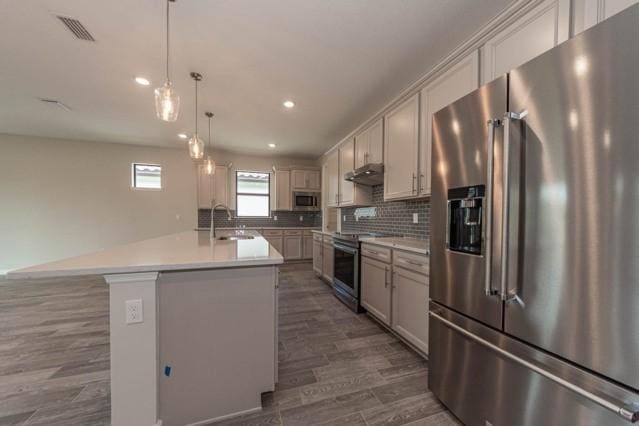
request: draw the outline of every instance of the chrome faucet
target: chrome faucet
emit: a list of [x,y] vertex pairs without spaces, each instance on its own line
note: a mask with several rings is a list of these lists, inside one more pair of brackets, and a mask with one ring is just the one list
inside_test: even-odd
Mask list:
[[214,211],[217,207],[221,207],[225,208],[228,216],[229,221],[232,220],[232,216],[229,207],[221,203],[218,203],[211,208],[211,212],[210,233],[210,237],[211,239],[215,239],[215,232],[214,215]]

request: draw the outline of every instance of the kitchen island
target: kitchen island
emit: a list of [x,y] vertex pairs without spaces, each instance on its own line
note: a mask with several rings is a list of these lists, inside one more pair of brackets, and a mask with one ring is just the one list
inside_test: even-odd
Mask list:
[[110,301],[111,403],[111,421],[113,425],[183,425],[231,417],[261,409],[261,393],[274,390],[277,371],[277,266],[283,262],[282,256],[260,235],[252,231],[236,232],[226,232],[227,240],[211,239],[207,231],[189,231],[129,244],[77,257],[13,271],[8,274],[8,278],[37,278],[85,275],[103,275],[109,286]]

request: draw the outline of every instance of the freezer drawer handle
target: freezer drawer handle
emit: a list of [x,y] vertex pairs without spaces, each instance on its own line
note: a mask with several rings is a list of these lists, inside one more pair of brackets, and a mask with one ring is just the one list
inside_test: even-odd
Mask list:
[[472,333],[444,318],[433,311],[429,311],[429,316],[443,323],[447,326],[469,338],[479,344],[489,348],[503,356],[539,374],[605,408],[615,413],[629,422],[633,423],[639,421],[639,403],[630,403],[622,406],[592,393],[538,366],[507,351]]

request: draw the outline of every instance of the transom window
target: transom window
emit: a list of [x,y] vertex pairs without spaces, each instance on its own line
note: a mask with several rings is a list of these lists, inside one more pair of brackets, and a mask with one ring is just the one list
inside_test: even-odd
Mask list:
[[270,217],[270,174],[261,172],[236,171],[236,213],[238,217]]
[[161,189],[162,187],[161,165],[134,163],[132,165],[132,187],[139,189]]

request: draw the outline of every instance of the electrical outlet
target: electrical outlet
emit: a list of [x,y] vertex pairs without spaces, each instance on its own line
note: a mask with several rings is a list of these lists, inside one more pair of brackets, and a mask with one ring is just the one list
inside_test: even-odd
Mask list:
[[181,219],[181,215],[179,214],[177,214],[175,215],[176,221],[180,221]]
[[418,213],[413,213],[413,223],[416,224],[418,223]]
[[125,303],[126,319],[126,324],[143,323],[143,303],[141,299],[135,299],[133,300],[127,300]]
[[300,214],[299,219],[300,222],[303,221],[303,216],[301,215]]
[[344,221],[348,220],[346,219],[346,215],[343,215],[343,221]]
[[275,215],[273,216],[274,220],[275,221],[279,220],[278,219],[277,215]]

